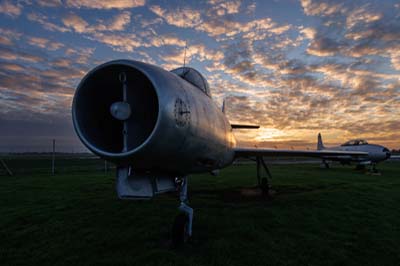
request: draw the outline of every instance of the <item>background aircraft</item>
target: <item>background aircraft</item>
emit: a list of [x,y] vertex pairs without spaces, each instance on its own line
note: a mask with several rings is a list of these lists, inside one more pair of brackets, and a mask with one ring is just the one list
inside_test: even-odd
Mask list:
[[120,199],[140,199],[149,198],[164,192],[178,190],[180,195],[180,214],[176,217],[172,231],[172,240],[175,245],[184,242],[192,233],[193,210],[187,205],[187,176],[194,173],[211,172],[229,166],[237,157],[256,157],[258,183],[266,192],[269,187],[267,178],[261,178],[262,169],[269,173],[262,156],[306,156],[324,158],[339,156],[364,157],[368,154],[362,151],[328,150],[309,151],[305,150],[280,150],[237,147],[233,132],[233,128],[256,128],[250,125],[231,125],[222,110],[213,102],[207,80],[194,68],[184,67],[170,71],[142,62],[126,60],[116,60],[100,65],[88,73],[79,84],[74,96],[72,107],[73,122],[77,134],[85,146],[94,153],[105,159],[115,163],[117,167],[116,191]]
[[369,144],[366,140],[358,139],[351,140],[339,146],[333,147],[325,147],[323,143],[321,134],[319,132],[318,137],[317,150],[322,151],[351,151],[364,152],[368,154],[365,156],[339,155],[334,155],[322,156],[323,162],[326,168],[329,168],[329,165],[328,161],[338,161],[343,164],[357,163],[357,168],[361,169],[365,167],[365,165],[371,165],[374,172],[376,172],[376,163],[389,159],[391,157],[391,153],[389,149],[383,146],[374,144]]

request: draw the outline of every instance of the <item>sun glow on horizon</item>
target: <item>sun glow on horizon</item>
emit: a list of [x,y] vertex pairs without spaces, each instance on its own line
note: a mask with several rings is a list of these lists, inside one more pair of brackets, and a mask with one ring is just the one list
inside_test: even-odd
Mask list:
[[287,137],[287,130],[286,132],[275,128],[270,128],[260,127],[260,129],[258,129],[255,138],[254,136],[254,141],[257,142],[269,141],[273,140],[276,141],[280,141],[284,139],[284,137]]

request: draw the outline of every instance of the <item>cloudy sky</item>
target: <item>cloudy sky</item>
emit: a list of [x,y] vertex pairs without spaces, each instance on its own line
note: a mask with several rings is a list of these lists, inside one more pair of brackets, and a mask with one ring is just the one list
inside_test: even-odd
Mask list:
[[351,138],[360,137],[395,148],[400,148],[400,2],[387,0],[368,1],[290,0],[273,1],[207,0],[202,1],[142,0],[105,1],[77,0],[38,0],[0,1],[0,151],[50,151],[51,138],[56,138],[60,149],[68,152],[85,150],[75,135],[71,121],[70,107],[75,88],[88,70],[108,60],[127,58],[159,65],[167,69],[173,69],[183,64],[185,42],[188,46],[186,63],[205,75],[211,86],[214,100],[220,105],[225,97],[228,116],[232,122],[259,123],[263,128],[246,132],[238,132],[237,137],[244,144],[284,148],[314,148],[318,131],[323,133],[325,143],[336,144]]

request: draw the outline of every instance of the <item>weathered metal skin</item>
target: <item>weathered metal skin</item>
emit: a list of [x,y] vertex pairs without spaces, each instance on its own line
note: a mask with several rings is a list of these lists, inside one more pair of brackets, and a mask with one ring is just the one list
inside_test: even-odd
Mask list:
[[[86,147],[94,153],[105,159],[115,162],[119,166],[130,166],[134,169],[142,172],[147,171],[185,175],[192,173],[204,172],[225,167],[233,162],[235,142],[232,132],[232,128],[224,115],[209,96],[196,87],[175,74],[153,65],[131,60],[117,60],[100,65],[88,73],[83,79],[76,90],[72,106],[72,114],[74,126],[77,134]],[[124,121],[120,121],[112,116],[109,110],[112,104],[122,100],[122,85],[117,80],[121,72],[125,72],[127,77],[127,86],[128,102],[132,110],[130,117],[126,120],[128,145],[127,150],[123,151],[122,142]]]

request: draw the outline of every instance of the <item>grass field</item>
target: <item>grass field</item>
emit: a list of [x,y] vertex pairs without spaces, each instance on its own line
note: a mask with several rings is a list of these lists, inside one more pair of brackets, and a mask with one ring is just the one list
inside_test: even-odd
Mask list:
[[255,183],[255,165],[233,166],[222,171],[219,176],[195,175],[189,181],[190,204],[195,210],[194,235],[190,244],[178,250],[169,247],[169,233],[178,205],[177,197],[170,195],[162,195],[150,201],[117,201],[114,189],[114,173],[98,171],[62,173],[52,176],[48,173],[24,173],[13,176],[0,176],[0,265],[392,265],[400,265],[400,163],[388,162],[380,165],[382,176],[372,176],[357,172],[349,167],[338,166],[334,169],[320,169],[318,165],[276,165],[271,167],[273,175],[272,185],[276,191],[274,199],[269,201],[256,198],[239,198],[237,191],[242,187],[252,187]]

